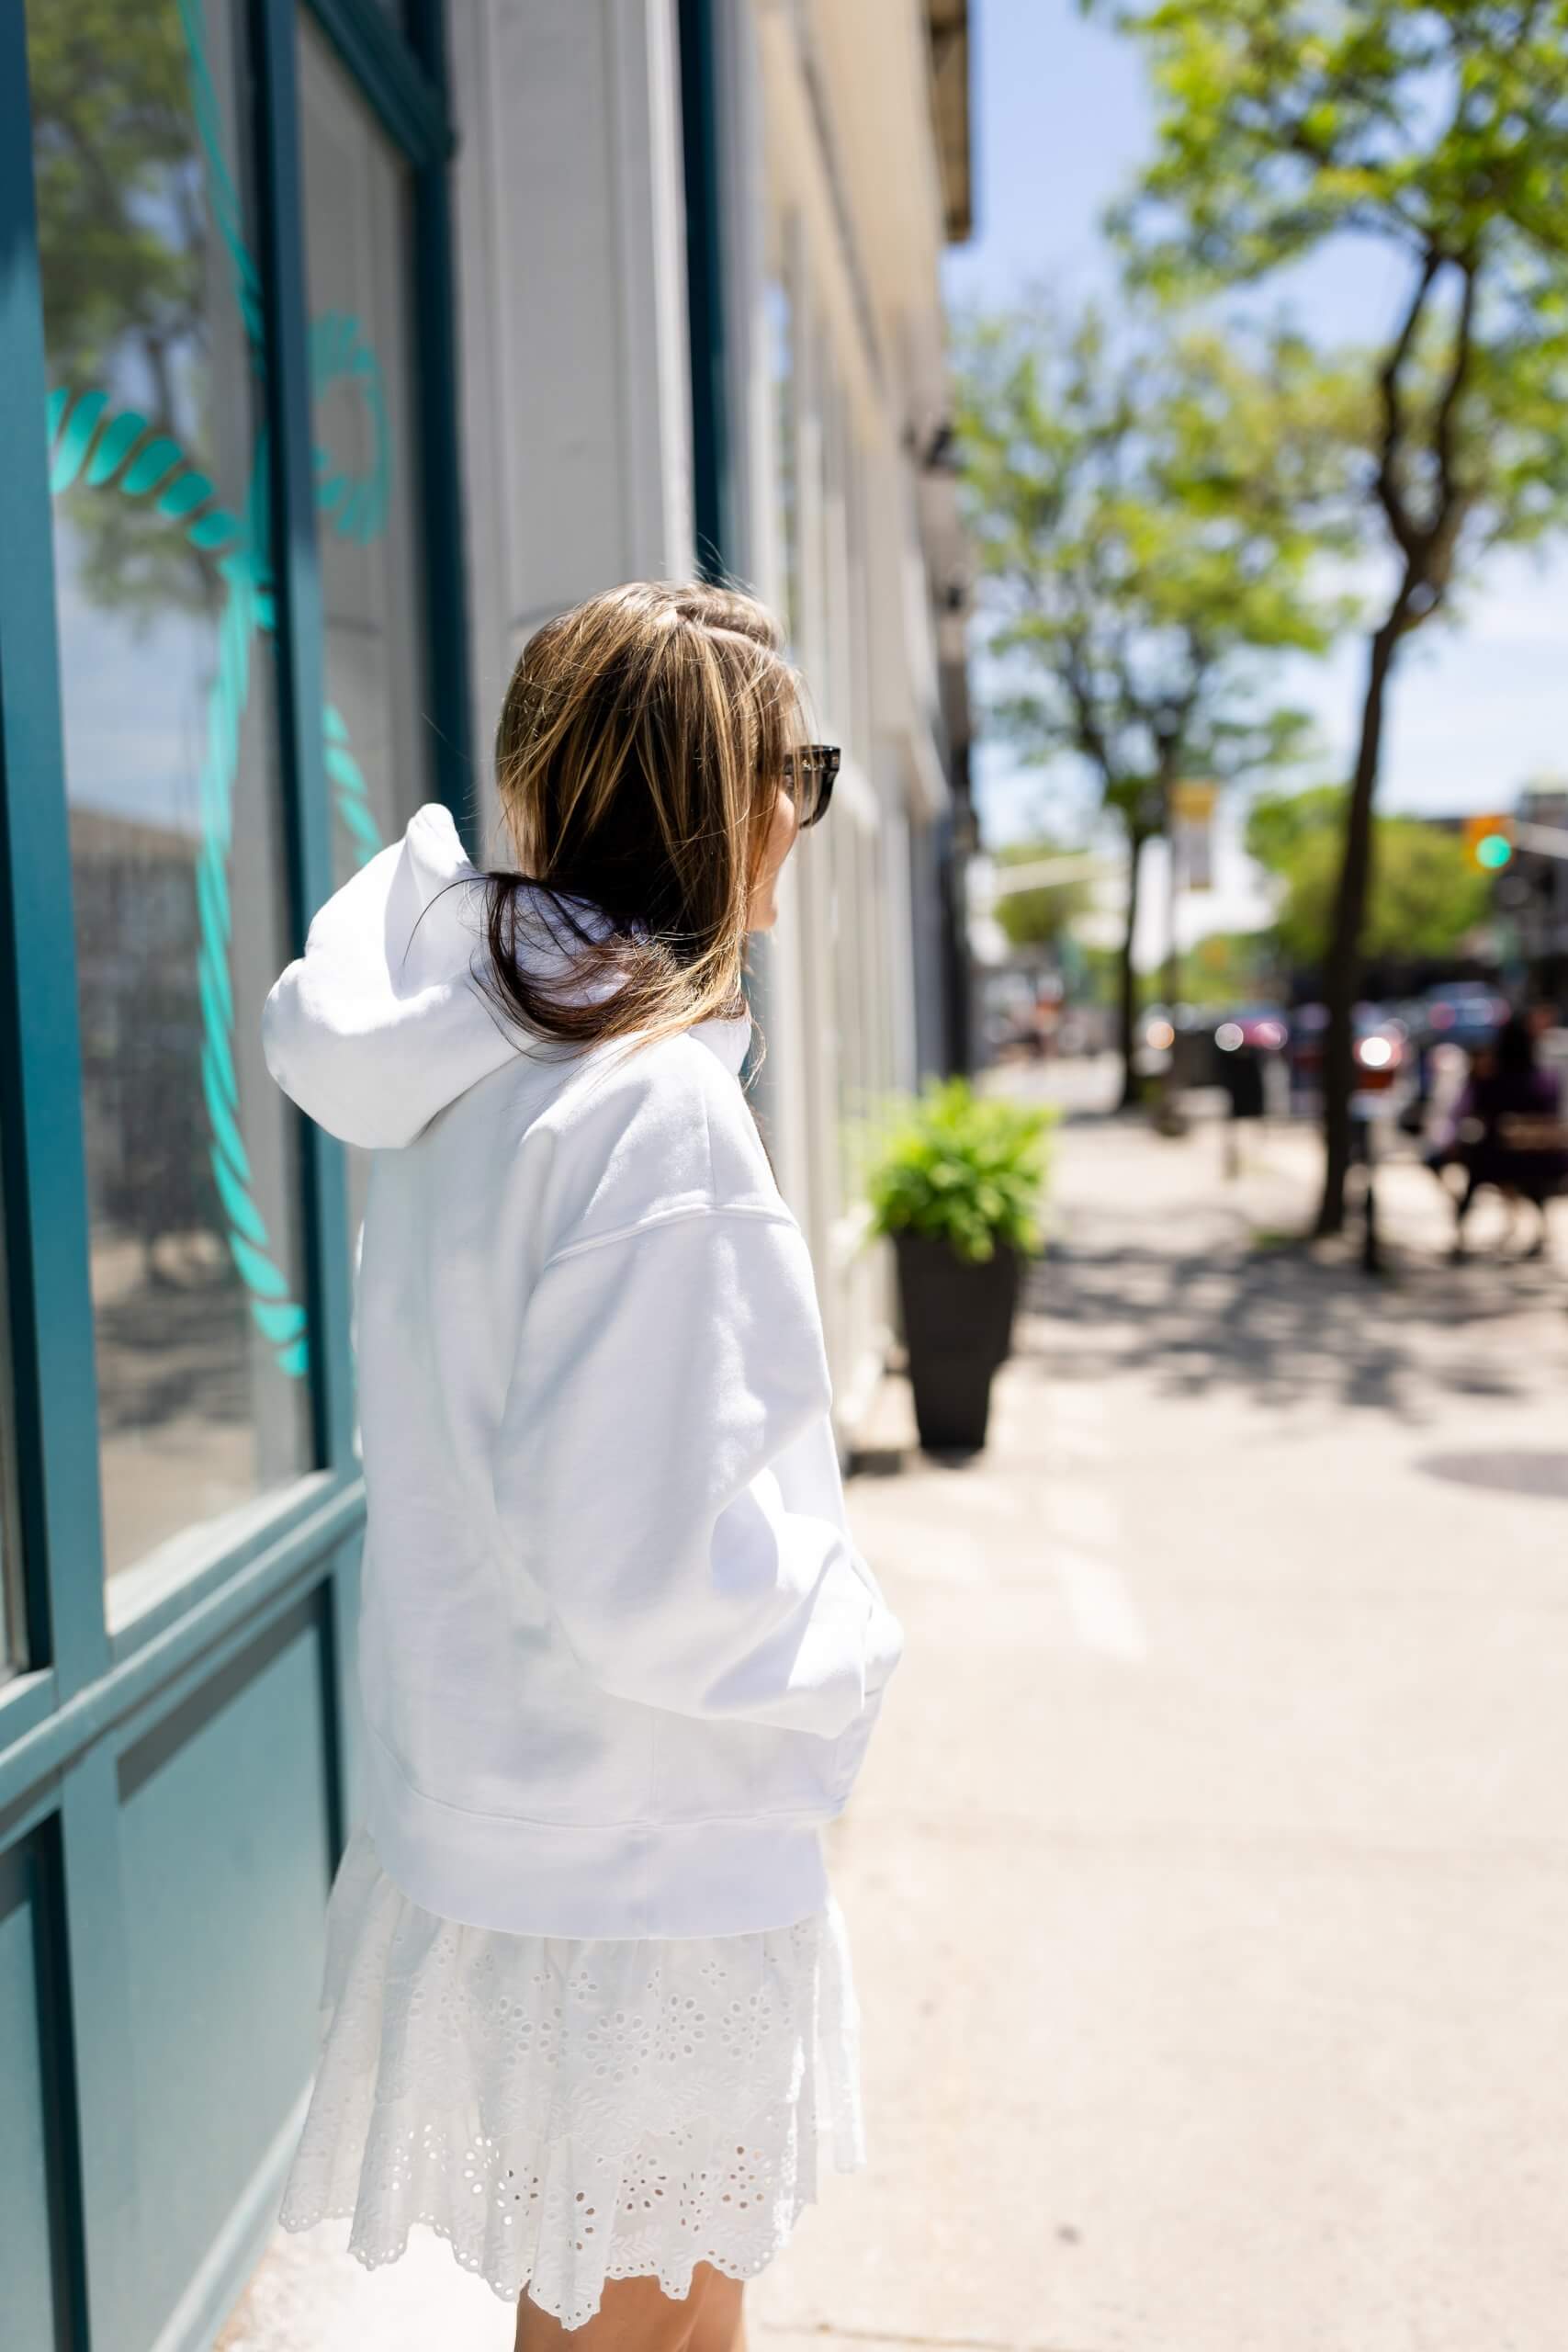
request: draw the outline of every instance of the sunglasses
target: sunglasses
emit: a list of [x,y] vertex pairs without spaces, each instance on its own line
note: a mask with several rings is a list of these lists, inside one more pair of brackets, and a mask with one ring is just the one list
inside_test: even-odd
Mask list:
[[800,746],[784,757],[785,782],[796,802],[798,824],[803,828],[818,823],[827,811],[834,781],[840,765],[840,751],[837,745],[811,744]]

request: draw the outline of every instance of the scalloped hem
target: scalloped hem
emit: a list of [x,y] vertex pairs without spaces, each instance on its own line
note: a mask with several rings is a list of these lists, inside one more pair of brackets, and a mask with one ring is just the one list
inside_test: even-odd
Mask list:
[[[458,2267],[482,2283],[513,2312],[523,2293],[570,2332],[596,2315],[604,2284],[627,2278],[652,2278],[671,2300],[683,2301],[690,2292],[696,2265],[704,2262],[736,2283],[750,2284],[784,2247],[799,2216],[814,2199],[804,2200],[790,2225],[763,2255],[746,2260],[712,2249],[693,2254],[682,2282],[673,2270],[649,2267],[633,2257],[612,2258],[606,2266],[592,2309],[570,2305],[563,2297],[552,2302],[548,2290],[540,2290],[530,2275],[512,2286],[489,2274],[480,2260],[464,2254],[449,2226],[433,2215],[414,2215],[402,2227],[397,2244],[377,2251],[356,2243],[352,2233],[344,2250],[367,2273],[390,2267],[406,2255],[414,2229],[425,2231],[446,2245]],[[332,2223],[354,2222],[351,2208],[313,2214],[299,2214],[279,2223],[289,2233],[299,2235]],[[852,2171],[862,2167],[851,2165],[836,2168]]]

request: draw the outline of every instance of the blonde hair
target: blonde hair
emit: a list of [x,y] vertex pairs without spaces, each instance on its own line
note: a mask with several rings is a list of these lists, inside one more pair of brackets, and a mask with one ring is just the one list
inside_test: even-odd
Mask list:
[[[505,695],[495,742],[496,777],[503,822],[522,873],[491,873],[488,931],[494,990],[502,1008],[545,1036],[574,1047],[642,1032],[647,1044],[706,1017],[741,1015],[749,910],[793,748],[804,726],[800,681],[783,655],[780,625],[756,599],[728,586],[632,582],[595,596],[542,627],[523,649]],[[519,946],[519,933],[544,922],[570,976],[570,991],[558,990]],[[608,927],[584,916],[581,900],[609,918]]]

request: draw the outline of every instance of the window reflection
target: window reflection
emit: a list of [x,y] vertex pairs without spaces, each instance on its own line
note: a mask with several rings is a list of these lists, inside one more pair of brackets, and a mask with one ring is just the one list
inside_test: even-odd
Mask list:
[[[21,1570],[21,1551],[16,1505],[17,1492],[13,1442],[15,1424],[10,1378],[11,1352],[8,1345],[0,1349],[0,1683],[29,1664]],[[3,1266],[0,1262],[0,1336],[9,1333],[9,1320]]]
[[339,880],[401,830],[431,791],[430,732],[425,715],[423,641],[408,308],[411,194],[408,173],[319,33],[301,18],[299,47],[307,270],[312,322],[313,430],[317,451],[318,535],[325,627],[328,756],[334,799],[334,858]]
[[797,469],[795,334],[795,306],[790,278],[781,271],[767,281],[765,296],[770,371],[773,410],[773,471],[774,517],[781,614],[792,646],[799,646],[801,623],[800,605],[799,512]]
[[295,1128],[261,1061],[256,1013],[288,947],[272,675],[260,307],[247,198],[243,15],[221,0],[164,0],[90,17],[33,0],[28,38],[48,365],[55,561],[78,967],[107,1559],[111,1574],[291,1478],[310,1464],[307,1325],[297,1218]]
[[[317,450],[318,537],[325,632],[326,746],[336,880],[344,881],[379,847],[399,838],[414,809],[432,796],[432,740],[426,714],[421,552],[414,456],[414,410],[408,309],[412,195],[407,170],[318,32],[301,17],[299,41],[307,269],[312,322],[313,433]],[[358,1152],[348,1154],[349,1208],[354,1229],[362,1222],[368,1161]]]

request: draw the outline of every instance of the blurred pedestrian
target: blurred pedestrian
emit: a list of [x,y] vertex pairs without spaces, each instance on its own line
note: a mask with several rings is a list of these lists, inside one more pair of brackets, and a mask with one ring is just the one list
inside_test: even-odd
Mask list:
[[1452,1164],[1463,1172],[1463,1191],[1454,1197],[1455,1224],[1454,1258],[1464,1256],[1464,1225],[1478,1192],[1488,1183],[1499,1191],[1510,1208],[1510,1234],[1518,1204],[1528,1202],[1537,1213],[1537,1235],[1524,1256],[1533,1259],[1544,1255],[1547,1235],[1545,1203],[1568,1182],[1568,1152],[1561,1125],[1560,1084],[1556,1074],[1539,1068],[1536,1056],[1537,1023],[1529,1013],[1511,1012],[1492,1046],[1472,1055],[1469,1079],[1453,1108],[1449,1135],[1426,1160],[1446,1186],[1445,1170]]

